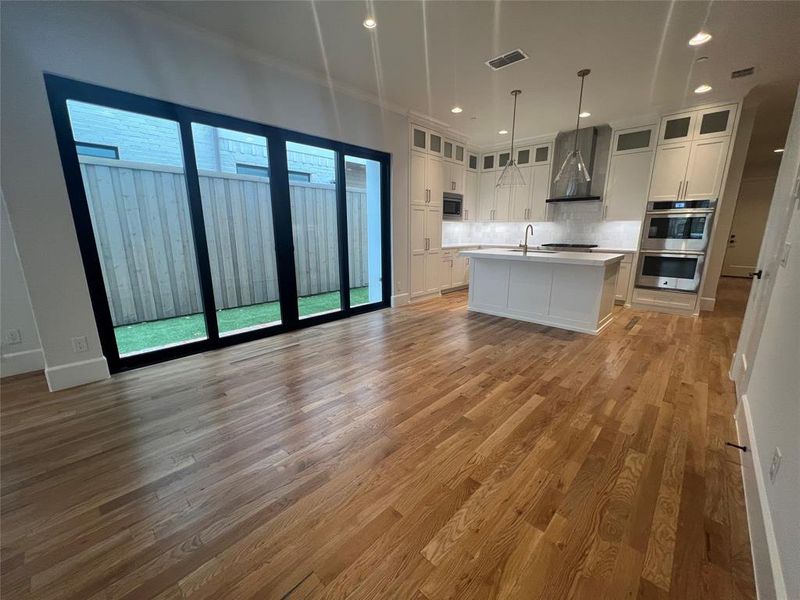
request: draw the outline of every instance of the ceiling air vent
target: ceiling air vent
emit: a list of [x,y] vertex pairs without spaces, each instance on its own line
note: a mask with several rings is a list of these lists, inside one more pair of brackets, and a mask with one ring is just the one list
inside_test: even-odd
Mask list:
[[524,53],[521,49],[517,49],[487,61],[486,64],[495,71],[506,67],[514,63],[527,59],[528,55]]
[[744,77],[752,75],[754,72],[754,67],[749,67],[747,68],[733,71],[731,74],[732,79]]

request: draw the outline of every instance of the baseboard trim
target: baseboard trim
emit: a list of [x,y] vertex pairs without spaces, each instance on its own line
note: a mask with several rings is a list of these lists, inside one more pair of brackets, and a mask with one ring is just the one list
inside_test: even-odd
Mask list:
[[103,357],[52,367],[45,368],[45,374],[49,389],[53,392],[89,383],[106,379],[110,377],[107,360]]
[[699,310],[702,311],[713,311],[715,306],[716,298],[714,297],[700,297]]
[[26,351],[4,354],[0,358],[0,376],[5,377],[43,370],[45,366],[43,353],[41,349],[35,349]]
[[405,305],[409,303],[409,293],[400,293],[402,294],[391,295],[391,306],[394,307],[401,306]]
[[[784,600],[788,599],[775,532],[769,507],[764,476],[756,439],[752,427],[752,421],[747,394],[742,394],[739,398],[739,409],[736,416],[737,432],[741,443],[746,444],[750,455],[747,467],[744,459],[742,463],[742,473],[749,532],[751,541],[751,549],[758,598],[774,598]],[[754,477],[749,477],[744,468],[752,468]]]

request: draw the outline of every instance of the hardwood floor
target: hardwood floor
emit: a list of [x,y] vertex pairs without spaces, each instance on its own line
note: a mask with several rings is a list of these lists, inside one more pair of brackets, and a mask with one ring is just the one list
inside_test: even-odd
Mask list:
[[736,439],[732,417],[735,399],[727,374],[750,282],[723,279],[717,311],[696,319],[619,308],[612,326],[596,337],[466,312],[464,292],[418,305],[381,312],[115,376],[112,380],[50,395],[40,374],[10,378],[2,383],[2,598],[411,598],[418,600],[449,598],[755,598],[738,453],[723,444]]

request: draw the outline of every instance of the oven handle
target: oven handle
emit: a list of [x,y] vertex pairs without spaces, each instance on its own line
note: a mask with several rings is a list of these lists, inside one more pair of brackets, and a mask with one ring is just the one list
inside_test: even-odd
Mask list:
[[676,216],[686,214],[690,215],[707,214],[713,214],[715,209],[671,209],[669,210],[660,210],[646,211],[646,215],[670,216],[674,215]]
[[703,251],[693,251],[663,250],[640,250],[640,254],[652,254],[671,257],[689,257],[704,256],[706,253]]

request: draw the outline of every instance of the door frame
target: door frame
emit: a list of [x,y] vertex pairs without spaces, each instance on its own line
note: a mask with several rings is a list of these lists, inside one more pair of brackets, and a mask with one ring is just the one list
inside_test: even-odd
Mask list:
[[[102,350],[112,373],[271,336],[389,307],[391,294],[391,156],[387,153],[232,116],[216,113],[45,73],[44,79],[79,247]],[[68,99],[170,120],[178,123],[182,148],[187,197],[207,338],[128,356],[119,355],[95,237],[67,106]],[[270,167],[270,181],[281,323],[220,337],[217,324],[210,265],[191,123],[196,123],[249,133],[267,138]],[[336,159],[338,238],[341,310],[300,319],[298,314],[292,221],[286,148],[286,142],[294,142],[334,150]],[[346,209],[345,155],[380,162],[381,184],[381,301],[350,307]]]

